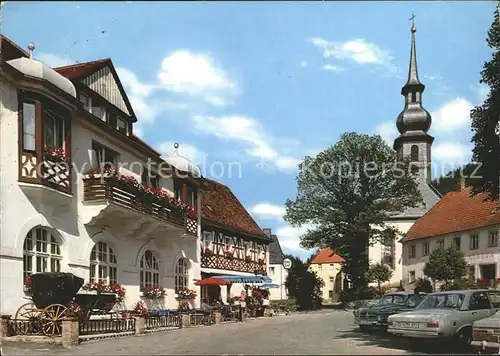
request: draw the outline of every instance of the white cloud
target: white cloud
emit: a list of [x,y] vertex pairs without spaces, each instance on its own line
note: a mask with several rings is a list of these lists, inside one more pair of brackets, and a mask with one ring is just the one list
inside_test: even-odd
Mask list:
[[[186,158],[192,162],[196,164],[200,164],[204,159],[207,155],[205,153],[199,150],[194,146],[189,144],[183,143],[179,143],[178,153],[180,157],[181,156]],[[169,156],[173,154],[174,150],[174,143],[176,142],[170,141],[165,141],[157,145],[158,149],[162,156]]]
[[281,247],[288,250],[292,252],[304,254],[305,250],[300,247],[300,236],[307,232],[307,230],[312,226],[308,225],[304,225],[299,228],[296,228],[289,225],[284,225],[277,228],[275,233],[278,237]]
[[312,38],[310,41],[317,47],[322,50],[323,56],[326,58],[334,58],[338,60],[348,60],[353,61],[359,64],[374,64],[382,66],[388,69],[394,70],[395,68],[392,63],[393,58],[388,50],[383,50],[378,46],[363,39],[357,39],[349,40],[344,42],[330,41],[320,38]]
[[179,50],[174,52],[164,59],[161,64],[161,70],[157,76],[161,85],[164,89],[172,92],[188,94],[202,97],[205,100],[213,105],[220,106],[225,106],[230,96],[237,93],[237,87],[236,83],[232,81],[221,67],[216,65],[211,57],[205,54],[192,52],[187,50]]
[[266,203],[260,203],[249,208],[249,212],[255,215],[260,219],[273,220],[283,221],[283,217],[285,213],[285,207],[283,206],[273,204],[265,202]]
[[344,68],[339,66],[331,65],[324,65],[322,68],[327,71],[337,72],[341,72],[344,71]]
[[460,164],[468,162],[472,156],[471,147],[463,144],[450,142],[444,142],[433,147],[432,152],[432,158],[441,162],[441,163],[453,165],[454,164]]
[[431,112],[432,120],[432,126],[436,131],[445,132],[450,132],[455,131],[470,125],[470,111],[474,105],[470,101],[464,98],[458,98],[446,103],[435,111]]
[[308,65],[308,62],[304,60],[303,60],[300,62],[300,66],[304,68],[305,67]]
[[376,128],[375,133],[381,136],[388,145],[392,146],[395,139],[398,135],[398,131],[397,130],[395,121],[390,121],[379,124]]
[[70,59],[70,58],[66,56],[62,57],[51,53],[43,53],[43,52],[36,55],[35,54],[35,58],[39,60],[43,63],[52,68],[60,67],[70,65],[76,63]]
[[265,131],[258,121],[250,117],[234,115],[217,117],[209,116],[206,117],[198,116],[193,117],[194,129],[202,133],[213,135],[220,139],[229,141],[238,142],[242,145],[246,154],[251,157],[259,160],[259,162],[268,162],[273,163],[275,168],[284,171],[295,171],[301,160],[288,154],[281,154],[278,149],[278,145],[279,139],[275,138],[267,133]]

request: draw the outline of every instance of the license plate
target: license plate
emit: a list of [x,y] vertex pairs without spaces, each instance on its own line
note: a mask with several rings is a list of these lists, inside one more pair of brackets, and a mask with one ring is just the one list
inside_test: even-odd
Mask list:
[[399,326],[403,328],[419,328],[419,323],[411,322],[401,322]]
[[359,323],[359,325],[372,325],[372,322],[371,322],[367,320],[360,320]]

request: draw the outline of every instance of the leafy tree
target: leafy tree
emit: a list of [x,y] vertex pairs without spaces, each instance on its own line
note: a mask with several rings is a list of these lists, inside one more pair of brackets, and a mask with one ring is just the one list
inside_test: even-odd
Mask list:
[[422,200],[413,175],[409,174],[409,160],[397,162],[395,152],[377,135],[373,136],[354,133],[347,133],[342,135],[338,142],[314,157],[305,157],[299,168],[297,179],[297,197],[293,200],[287,200],[285,219],[294,226],[311,226],[301,238],[301,246],[305,248],[322,248],[329,247],[344,257],[343,271],[347,274],[356,291],[357,297],[367,286],[366,274],[368,267],[368,248],[370,244],[394,235],[398,232],[386,223],[393,213],[402,213],[406,208],[414,206]]
[[292,263],[292,267],[288,270],[288,274],[285,283],[289,296],[295,299],[301,310],[310,310],[321,307],[322,302],[321,293],[321,289],[324,285],[324,282],[315,273],[308,270],[308,266],[299,258],[291,255],[286,255],[285,257],[290,259]]
[[443,282],[446,288],[453,283],[453,281],[461,278],[466,275],[467,263],[464,258],[464,254],[453,246],[446,249],[439,248],[432,251],[427,262],[424,267],[424,271],[425,275],[436,281]]
[[370,266],[367,272],[367,277],[369,281],[377,283],[379,295],[381,296],[382,294],[381,284],[385,282],[389,281],[393,274],[393,271],[386,265],[379,263],[377,263]]
[[471,124],[473,133],[472,142],[474,143],[473,154],[473,161],[482,163],[478,171],[478,175],[482,178],[472,180],[472,194],[475,195],[483,192],[487,194],[488,199],[499,200],[500,152],[500,137],[496,130],[499,124],[500,111],[500,22],[498,8],[494,11],[494,20],[488,32],[487,44],[493,51],[492,57],[490,61],[484,63],[480,82],[489,86],[490,91],[483,104],[475,107],[471,112]]
[[475,172],[477,165],[472,163],[469,163],[451,171],[440,177],[431,181],[431,184],[443,195],[444,195],[450,192],[459,190],[461,183],[461,178],[465,178],[465,186],[472,186],[472,180],[479,175]]

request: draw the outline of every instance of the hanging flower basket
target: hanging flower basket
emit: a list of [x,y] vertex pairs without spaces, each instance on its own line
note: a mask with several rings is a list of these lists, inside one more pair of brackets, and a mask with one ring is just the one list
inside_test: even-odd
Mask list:
[[82,288],[82,290],[87,291],[94,291],[98,294],[105,293],[112,293],[117,295],[117,302],[121,303],[124,300],[126,291],[124,287],[119,284],[108,284],[102,281],[97,282],[87,282]]
[[142,292],[142,296],[146,298],[154,299],[158,299],[163,298],[167,295],[166,290],[162,287],[141,287],[140,291]]
[[195,299],[197,295],[196,291],[188,289],[181,289],[177,291],[177,299],[180,300],[191,300]]

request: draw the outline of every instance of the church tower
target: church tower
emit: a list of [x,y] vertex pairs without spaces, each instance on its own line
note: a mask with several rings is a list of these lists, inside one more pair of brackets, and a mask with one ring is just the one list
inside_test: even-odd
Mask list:
[[405,103],[403,111],[398,115],[397,122],[397,128],[400,134],[395,140],[393,147],[396,150],[398,159],[405,157],[410,157],[412,162],[411,171],[419,176],[419,183],[430,183],[431,179],[431,148],[434,138],[427,133],[431,126],[431,116],[427,110],[423,107],[422,95],[426,86],[420,82],[418,75],[415,36],[416,30],[413,14],[412,18],[410,59],[408,77],[406,84],[402,87],[401,94],[405,99]]

